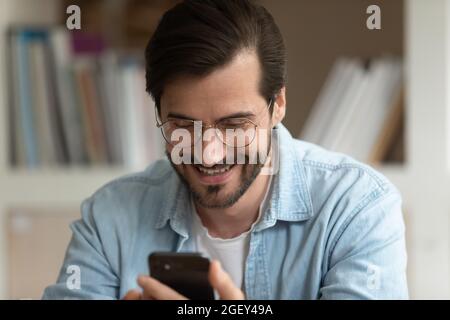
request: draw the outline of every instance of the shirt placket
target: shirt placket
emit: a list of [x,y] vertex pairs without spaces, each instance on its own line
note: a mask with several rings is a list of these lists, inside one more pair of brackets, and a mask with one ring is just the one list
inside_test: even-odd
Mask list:
[[245,269],[244,280],[245,295],[248,300],[266,300],[270,298],[270,286],[268,270],[267,254],[264,239],[264,231],[259,231],[250,233],[250,240],[249,253],[247,257]]

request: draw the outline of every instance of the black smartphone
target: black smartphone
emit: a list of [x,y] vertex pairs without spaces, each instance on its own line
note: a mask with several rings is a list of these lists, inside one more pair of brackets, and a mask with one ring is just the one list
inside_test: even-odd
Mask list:
[[210,261],[198,253],[185,253],[163,252],[154,252],[149,255],[148,259],[150,275],[159,281],[165,284],[186,297],[193,300],[214,300],[214,292],[209,282],[208,277]]

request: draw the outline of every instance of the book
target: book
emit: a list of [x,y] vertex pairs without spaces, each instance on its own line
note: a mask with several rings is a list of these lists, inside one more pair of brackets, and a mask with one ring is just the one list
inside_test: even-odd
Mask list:
[[120,80],[118,76],[119,70],[119,57],[115,52],[107,51],[99,62],[98,82],[99,98],[104,109],[105,124],[105,128],[109,153],[109,158],[112,164],[116,164],[116,165],[124,163],[124,152],[125,150],[123,138],[121,132],[124,130],[120,115],[120,109],[122,105],[118,99],[112,93],[121,91]]
[[345,88],[345,91],[341,96],[340,100],[332,102],[333,108],[331,120],[326,128],[325,128],[323,136],[320,142],[321,145],[331,150],[339,151],[338,144],[341,137],[341,133],[349,124],[349,119],[355,110],[359,97],[364,94],[364,90],[367,82],[367,76],[366,72],[362,66],[360,61],[354,59],[351,64],[351,72]]
[[333,66],[317,99],[311,111],[300,136],[301,139],[315,143],[320,143],[321,139],[327,126],[331,120],[333,113],[333,103],[340,100],[340,96],[344,93],[347,82],[351,72],[351,60],[344,58],[339,58]]
[[49,90],[47,87],[48,83],[48,77],[46,67],[45,58],[44,39],[41,41],[37,41],[30,43],[28,48],[30,72],[31,92],[32,101],[37,144],[38,155],[41,166],[51,166],[57,163],[55,145],[55,141],[57,137],[53,134],[52,129],[51,117],[54,115],[50,107]]
[[67,163],[73,165],[78,165],[87,163],[87,154],[80,113],[78,108],[72,65],[74,59],[71,45],[71,41],[67,30],[60,28],[49,30],[54,69],[54,77],[56,84],[56,89],[58,96],[58,100],[57,104],[60,114],[60,120],[65,147],[67,151]]
[[[402,130],[402,118],[404,115],[404,90],[402,89],[396,93],[396,96],[393,101],[393,105],[389,109],[389,114],[382,128],[372,149],[368,159],[369,163],[377,164],[381,163],[385,157],[389,154],[390,148],[398,139],[401,134]],[[393,148],[399,150],[402,148]]]
[[369,105],[365,114],[366,118],[361,125],[366,127],[358,133],[357,140],[359,147],[354,150],[354,156],[358,159],[365,161],[369,161],[370,154],[374,147],[377,139],[385,122],[388,121],[389,109],[393,104],[393,100],[397,92],[401,90],[402,74],[402,68],[400,60],[390,58],[386,58],[380,64],[380,68],[382,71],[376,89],[373,93],[372,98],[368,98]]
[[102,124],[99,117],[96,98],[94,90],[95,90],[92,77],[93,61],[86,57],[85,59],[78,59],[74,65],[74,69],[73,69],[76,88],[76,94],[78,97],[78,105],[82,120],[89,162],[92,164],[101,164],[105,162],[105,153],[102,132],[103,128],[101,128]]
[[8,68],[10,82],[8,87],[9,99],[9,131],[10,137],[9,141],[10,147],[10,162],[18,166],[26,166],[24,140],[19,107],[20,105],[20,97],[18,69],[18,59],[17,40],[17,36],[10,31],[8,35],[10,50],[7,50]]
[[361,161],[378,162],[388,153],[388,146],[392,146],[391,140],[396,138],[401,120],[400,94],[402,81],[402,63],[400,59],[389,56],[385,56],[365,61],[358,58],[340,58],[334,64],[308,118],[304,129],[299,138],[308,141],[318,144],[330,150],[348,154]]
[[10,69],[12,83],[9,91],[11,104],[10,110],[11,130],[10,148],[14,154],[11,158],[15,165],[21,165],[30,168],[65,165],[119,165],[135,169],[143,169],[153,161],[164,156],[164,143],[154,118],[154,103],[145,90],[145,70],[142,58],[131,54],[124,54],[105,48],[103,42],[98,37],[79,34],[71,34],[66,30],[59,28],[29,28],[25,27],[12,31],[9,48],[12,65]]
[[19,97],[18,101],[20,124],[20,130],[22,130],[24,147],[25,147],[25,160],[28,167],[33,168],[38,167],[39,163],[37,140],[36,141],[37,134],[35,126],[34,117],[33,103],[31,95],[32,90],[30,81],[31,77],[29,63],[29,46],[30,42],[38,40],[44,35],[39,31],[21,30],[16,34],[15,38],[16,51],[18,59],[17,61],[18,83]]
[[351,154],[354,157],[365,162],[365,157],[363,153],[367,143],[366,137],[365,139],[363,135],[373,129],[373,123],[371,120],[371,114],[379,111],[373,107],[373,102],[377,100],[381,84],[384,80],[385,70],[383,61],[377,59],[367,64],[369,82],[365,91],[358,102],[358,106],[354,113],[350,115],[351,119],[351,125],[347,126],[346,131],[344,135],[336,149],[343,153]]

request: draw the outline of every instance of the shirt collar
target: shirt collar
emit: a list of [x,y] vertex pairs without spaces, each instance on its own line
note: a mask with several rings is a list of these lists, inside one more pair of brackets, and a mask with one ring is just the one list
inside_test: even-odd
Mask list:
[[304,154],[304,150],[302,150],[285,127],[281,124],[276,127],[273,138],[276,143],[275,148],[278,147],[278,152],[279,156],[278,163],[279,164],[277,172],[273,177],[273,184],[269,207],[266,211],[262,220],[255,230],[260,230],[272,226],[277,220],[290,221],[301,221],[309,219],[313,214],[311,197],[306,182],[304,167],[302,161]]

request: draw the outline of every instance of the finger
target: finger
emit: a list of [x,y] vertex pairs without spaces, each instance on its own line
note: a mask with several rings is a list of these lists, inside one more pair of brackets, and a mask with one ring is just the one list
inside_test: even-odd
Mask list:
[[210,265],[209,280],[211,284],[217,291],[221,299],[226,300],[242,300],[246,298],[243,293],[240,289],[236,287],[231,278],[221,267],[219,261],[213,260]]
[[143,289],[143,299],[169,300],[187,300],[187,298],[177,292],[176,291],[153,278],[148,276],[139,276],[138,279],[138,283]]
[[135,289],[128,291],[124,297],[123,296],[123,300],[141,300],[142,298],[142,294],[139,290]]

